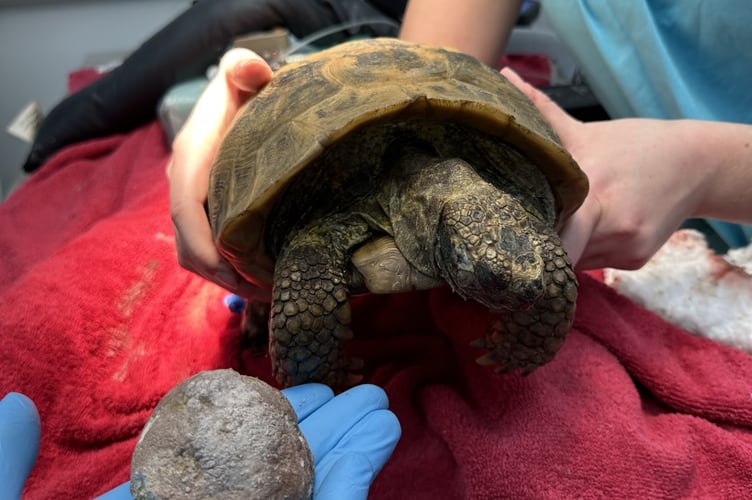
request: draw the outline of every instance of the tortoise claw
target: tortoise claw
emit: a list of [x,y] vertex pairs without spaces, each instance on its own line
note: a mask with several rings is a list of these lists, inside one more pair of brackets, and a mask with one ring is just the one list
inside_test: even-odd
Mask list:
[[348,359],[346,369],[349,371],[353,371],[362,369],[365,365],[364,359],[352,357]]
[[352,329],[344,325],[339,325],[333,333],[333,336],[338,339],[344,341],[352,340],[354,338],[354,334]]
[[[489,352],[475,359],[476,363],[482,366],[488,366],[496,364],[498,360],[493,354],[492,352]],[[501,369],[503,368],[498,368]]]
[[488,349],[489,348],[489,344],[486,338],[484,337],[480,337],[470,342],[470,346],[474,348],[484,349]]

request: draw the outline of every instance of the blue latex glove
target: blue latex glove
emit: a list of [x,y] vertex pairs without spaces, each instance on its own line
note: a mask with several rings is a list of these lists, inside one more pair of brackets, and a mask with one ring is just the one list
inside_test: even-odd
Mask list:
[[38,413],[32,401],[26,396],[16,393],[8,393],[0,402],[0,500],[15,500],[20,499],[24,484],[32,468],[38,453],[40,438],[40,421]]
[[[376,386],[366,384],[355,387],[335,397],[329,387],[319,384],[306,384],[282,390],[297,413],[301,429],[313,453],[315,465],[314,499],[366,500],[371,484],[395,448],[401,433],[400,425],[396,417],[388,408],[388,401],[385,392]],[[32,401],[20,394],[10,393],[0,404],[0,500],[17,500],[35,459],[39,445],[39,418]],[[99,497],[99,500],[132,500],[128,482]]]

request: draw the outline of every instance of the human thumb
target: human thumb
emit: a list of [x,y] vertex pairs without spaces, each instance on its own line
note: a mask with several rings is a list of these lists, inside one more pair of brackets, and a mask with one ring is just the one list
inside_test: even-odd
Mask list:
[[35,462],[39,447],[41,429],[39,415],[33,402],[27,397],[18,393],[10,392],[0,402],[0,486],[0,500],[16,500],[20,498],[26,480]]
[[571,116],[545,94],[535,87],[522,79],[515,71],[508,67],[505,67],[499,72],[505,77],[533,102],[533,103],[543,116],[551,125],[560,137],[566,147],[571,139],[577,139],[573,135],[577,133],[575,129],[582,124]]
[[226,74],[229,82],[238,90],[246,93],[246,96],[253,96],[271,80],[272,76],[272,70],[268,63],[259,55],[247,49],[239,48],[234,48],[225,53],[220,62],[220,71]]

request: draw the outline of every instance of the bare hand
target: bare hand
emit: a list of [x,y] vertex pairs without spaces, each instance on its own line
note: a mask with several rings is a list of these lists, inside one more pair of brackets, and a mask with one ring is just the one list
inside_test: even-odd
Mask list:
[[240,107],[269,82],[273,72],[261,57],[246,49],[233,49],[225,54],[220,63],[218,73],[206,89],[196,104],[188,120],[173,142],[173,154],[167,170],[170,188],[170,209],[175,235],[179,262],[181,266],[243,297],[264,296],[268,294],[245,280],[219,254],[213,241],[212,234],[204,208],[207,197],[210,168],[220,143]]
[[684,132],[682,122],[641,119],[627,119],[586,123],[575,120],[541,92],[525,82],[511,70],[505,68],[501,73],[531,99],[560,136],[562,142],[589,177],[590,193],[580,208],[566,223],[561,232],[562,242],[572,261],[581,269],[608,267],[634,269],[642,266],[681,223],[694,212],[705,176],[700,167],[690,171],[687,166],[702,163],[691,157],[685,141],[697,140]]

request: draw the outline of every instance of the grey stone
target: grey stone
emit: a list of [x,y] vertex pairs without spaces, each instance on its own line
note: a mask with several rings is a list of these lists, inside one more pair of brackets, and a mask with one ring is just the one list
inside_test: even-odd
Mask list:
[[232,370],[204,371],[177,385],[160,401],[142,432],[133,455],[131,473],[131,493],[135,499],[310,499],[312,495],[314,470],[312,454],[298,426],[295,412],[282,393],[258,379],[241,375]]

